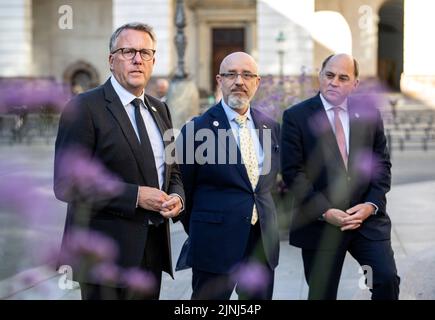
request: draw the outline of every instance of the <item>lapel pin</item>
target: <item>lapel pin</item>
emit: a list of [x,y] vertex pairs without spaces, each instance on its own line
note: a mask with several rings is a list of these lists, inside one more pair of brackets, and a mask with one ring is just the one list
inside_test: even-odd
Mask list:
[[155,112],[157,112],[157,109],[153,106],[151,106],[151,109]]
[[217,127],[219,126],[219,122],[218,121],[214,121],[213,124],[216,128]]
[[355,117],[358,118],[360,118],[360,115],[357,113],[355,113]]
[[263,128],[266,129],[267,129],[267,126],[263,124]]

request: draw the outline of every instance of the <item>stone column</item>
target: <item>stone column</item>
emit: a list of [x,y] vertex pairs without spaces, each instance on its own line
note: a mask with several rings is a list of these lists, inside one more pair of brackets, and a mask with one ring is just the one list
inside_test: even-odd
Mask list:
[[33,76],[32,55],[32,0],[2,0],[0,3],[0,37],[1,41],[0,52],[0,76]]

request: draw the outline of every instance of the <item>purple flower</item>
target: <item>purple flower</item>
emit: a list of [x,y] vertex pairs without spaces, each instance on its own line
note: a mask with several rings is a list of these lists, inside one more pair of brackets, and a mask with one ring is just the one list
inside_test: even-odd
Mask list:
[[120,179],[106,169],[102,163],[95,158],[90,156],[85,150],[77,148],[71,148],[59,154],[59,164],[56,172],[63,184],[56,186],[60,189],[57,190],[64,198],[69,199],[72,197],[80,197],[84,200],[105,200],[115,196],[122,192],[122,186]]
[[39,224],[43,223],[47,213],[47,209],[49,206],[51,194],[47,195],[45,189],[41,186],[41,182],[36,178],[27,173],[25,167],[15,164],[0,162],[0,168],[2,176],[0,180],[0,209],[6,210],[15,214],[28,224],[38,221]]
[[89,269],[90,275],[94,277],[93,268],[101,264],[113,264],[118,256],[119,250],[117,244],[109,237],[99,232],[83,229],[75,228],[66,232],[60,253],[58,248],[52,247],[52,250],[45,255],[48,262],[59,262],[62,264],[71,266],[75,271],[75,269],[83,266]]
[[383,168],[380,162],[382,161],[380,157],[374,153],[371,149],[366,149],[359,152],[355,154],[354,158],[355,168],[360,174],[364,178],[368,180],[372,178],[377,178],[382,172]]
[[112,263],[109,263],[105,262],[107,263],[102,263],[98,264],[91,269],[91,277],[96,281],[99,283],[104,284],[114,284],[118,282],[120,274],[120,268],[116,265]]
[[149,272],[144,271],[138,268],[129,268],[131,269],[126,269],[122,276],[122,281],[131,292],[139,294],[146,295],[151,294],[155,289],[156,291],[157,282],[153,274]]
[[237,282],[238,287],[244,292],[248,294],[254,294],[262,291],[266,289],[268,284],[270,280],[268,271],[267,271],[266,267],[259,263],[255,262],[251,262],[242,264],[235,269],[236,270],[233,274],[233,280]]
[[7,79],[0,81],[0,113],[17,112],[35,112],[46,111],[59,112],[64,104],[71,98],[71,90],[65,85],[50,79]]
[[331,126],[326,116],[322,113],[318,112],[319,113],[315,113],[315,115],[308,119],[308,124],[313,133],[318,136],[322,136],[324,134],[329,130],[332,130]]

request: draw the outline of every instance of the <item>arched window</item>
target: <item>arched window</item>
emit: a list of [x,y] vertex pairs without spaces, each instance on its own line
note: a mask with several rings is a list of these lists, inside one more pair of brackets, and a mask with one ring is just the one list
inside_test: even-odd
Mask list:
[[70,84],[72,93],[77,94],[81,93],[95,87],[99,84],[99,77],[96,69],[90,64],[82,61],[77,61],[79,62],[74,63],[67,68],[64,73],[64,82]]

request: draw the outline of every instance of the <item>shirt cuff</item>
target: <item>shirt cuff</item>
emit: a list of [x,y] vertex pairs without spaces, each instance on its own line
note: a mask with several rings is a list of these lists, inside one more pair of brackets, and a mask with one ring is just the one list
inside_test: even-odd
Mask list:
[[138,187],[137,193],[136,208],[140,207],[139,206],[139,188],[141,187]]
[[371,202],[367,202],[365,203],[370,204],[374,206],[375,210],[372,214],[372,215],[376,215],[378,211],[379,207],[378,209],[378,206]]
[[179,197],[180,201],[181,201],[182,207],[180,211],[181,213],[184,209],[184,203],[182,197],[176,193],[173,193],[169,195],[171,196],[175,196]]

